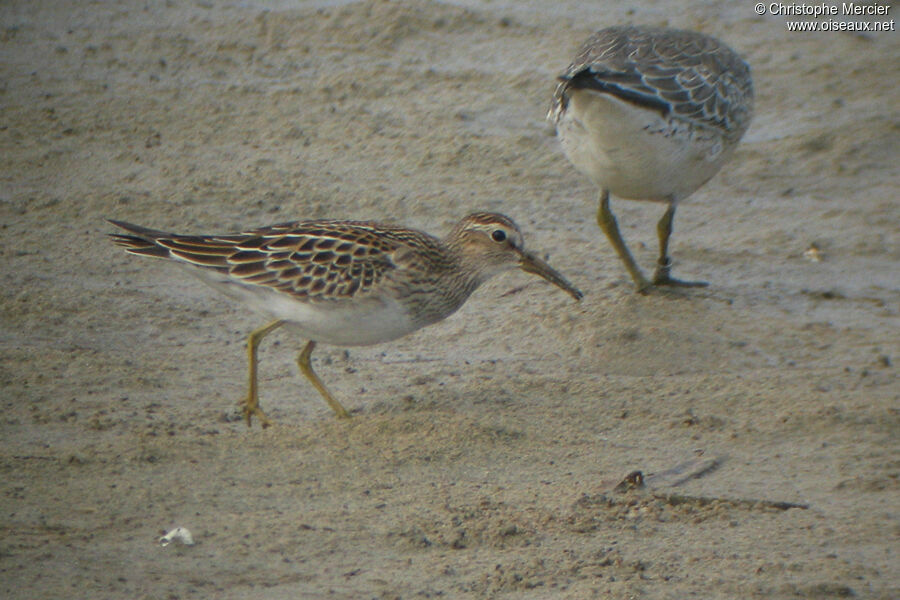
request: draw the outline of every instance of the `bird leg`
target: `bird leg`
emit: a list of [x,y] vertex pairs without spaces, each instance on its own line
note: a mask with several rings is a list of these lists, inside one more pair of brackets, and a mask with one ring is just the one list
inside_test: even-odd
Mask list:
[[248,426],[251,426],[253,416],[256,415],[264,429],[272,423],[259,406],[257,387],[257,349],[263,338],[268,334],[284,324],[284,321],[276,320],[251,332],[247,340],[248,363],[248,396],[241,401],[243,414]]
[[609,207],[609,191],[602,188],[597,216],[597,222],[624,263],[634,282],[639,293],[644,293],[653,285],[644,276],[627,247],[619,231],[616,219]]
[[311,355],[316,346],[316,341],[309,341],[302,351],[298,354],[297,363],[301,371],[319,392],[339,418],[350,418],[349,412],[334,398],[314,371],[310,361]]
[[691,287],[705,287],[709,283],[701,281],[683,281],[670,277],[670,271],[672,262],[668,254],[668,246],[673,227],[673,222],[675,210],[675,205],[671,203],[657,225],[657,231],[659,239],[660,253],[657,263],[657,268],[653,280],[653,284],[660,286],[666,285],[670,286]]

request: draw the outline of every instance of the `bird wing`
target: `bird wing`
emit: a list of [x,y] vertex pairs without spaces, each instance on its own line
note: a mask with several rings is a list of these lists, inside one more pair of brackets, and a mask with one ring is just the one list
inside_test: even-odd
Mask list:
[[589,38],[579,51],[575,59],[562,76],[554,98],[555,104],[565,107],[569,89],[592,89],[659,112],[664,117],[678,117],[705,124],[737,137],[743,134],[751,119],[753,90],[748,66],[736,53],[713,37],[689,31],[667,30],[639,27],[614,27],[599,31]]
[[199,267],[215,269],[244,284],[268,287],[301,299],[332,298],[349,298],[369,294],[391,271],[409,267],[408,238],[417,236],[433,243],[434,239],[422,233],[365,222],[319,220],[291,222],[251,230],[236,234],[187,236],[159,231],[119,221],[110,221],[130,234],[112,234],[113,241],[131,253],[173,259]]

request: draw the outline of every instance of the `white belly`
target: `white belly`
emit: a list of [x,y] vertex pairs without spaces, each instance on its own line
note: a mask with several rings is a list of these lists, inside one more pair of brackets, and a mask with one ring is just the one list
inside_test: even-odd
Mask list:
[[298,332],[304,339],[341,346],[358,346],[375,344],[399,338],[419,328],[424,324],[414,322],[402,305],[390,298],[369,297],[361,300],[343,300],[308,302],[301,302],[284,293],[264,287],[240,284],[215,271],[191,269],[198,276],[219,291],[230,297],[240,301],[256,312],[272,320],[284,320],[288,327]]
[[631,105],[612,96],[588,90],[572,90],[567,108],[556,125],[563,149],[570,161],[600,187],[621,198],[640,200],[677,201],[689,195],[712,177],[727,159],[731,149],[716,131],[690,124],[683,120],[665,119],[658,113]]

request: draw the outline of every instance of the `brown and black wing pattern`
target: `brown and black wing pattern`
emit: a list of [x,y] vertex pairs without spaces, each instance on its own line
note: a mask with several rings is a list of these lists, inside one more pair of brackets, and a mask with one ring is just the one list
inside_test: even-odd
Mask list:
[[592,89],[614,95],[624,100],[659,112],[665,117],[674,116],[719,129],[726,137],[740,138],[752,118],[753,90],[749,67],[736,53],[716,39],[696,32],[646,27],[622,26],[600,30],[586,41],[564,74],[554,96],[554,110],[565,109],[568,89]]
[[411,245],[437,247],[437,240],[421,232],[362,221],[342,221],[319,220],[284,223],[235,234],[190,236],[158,231],[119,221],[109,221],[131,234],[111,234],[113,241],[131,253],[179,260],[200,267],[215,269],[241,283],[268,287],[304,300],[317,300],[351,298],[372,292],[391,271],[409,266],[403,263],[413,254],[405,250]]

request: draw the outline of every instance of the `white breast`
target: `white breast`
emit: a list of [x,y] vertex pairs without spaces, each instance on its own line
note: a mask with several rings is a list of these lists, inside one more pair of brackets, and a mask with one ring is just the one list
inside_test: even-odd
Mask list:
[[270,288],[239,283],[216,271],[191,269],[193,273],[222,293],[243,303],[256,312],[272,320],[283,320],[305,339],[340,346],[354,346],[369,345],[389,341],[406,335],[422,326],[412,321],[404,307],[391,298],[372,296],[363,299],[345,300],[321,300],[313,302],[304,302]]
[[571,90],[567,108],[560,117],[557,127],[561,145],[571,162],[597,184],[620,198],[661,201],[676,200],[686,197],[710,179],[720,168],[729,154],[721,135],[714,131],[682,120],[664,118],[657,112],[630,104],[610,95],[590,90]]

